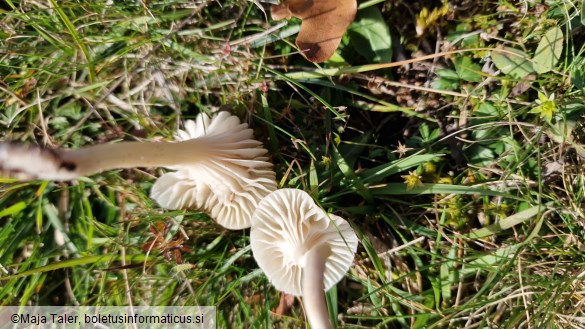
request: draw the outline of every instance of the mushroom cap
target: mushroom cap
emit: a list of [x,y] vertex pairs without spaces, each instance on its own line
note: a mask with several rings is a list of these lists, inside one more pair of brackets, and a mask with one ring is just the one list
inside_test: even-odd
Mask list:
[[358,238],[348,222],[336,215],[328,214],[320,208],[306,192],[296,189],[281,189],[271,193],[261,201],[252,218],[251,239],[252,252],[258,264],[275,287],[281,291],[298,296],[302,295],[302,277],[308,251],[317,246],[324,243],[328,244],[332,251],[325,264],[324,283],[325,290],[329,289],[343,277],[351,265],[357,248]]
[[318,63],[323,62],[330,58],[338,47],[342,37],[348,27],[354,19],[357,11],[357,4],[356,0],[284,0],[281,4],[271,6],[271,15],[273,19],[278,20],[285,18],[288,19],[293,16],[302,20],[300,31],[295,43],[309,61]]
[[186,121],[184,130],[178,130],[175,136],[177,141],[196,139],[206,143],[207,155],[190,164],[173,166],[168,168],[176,171],[162,175],[155,183],[150,194],[164,209],[199,209],[209,213],[212,218],[221,225],[229,229],[242,229],[250,227],[252,214],[263,197],[276,189],[275,173],[272,169],[272,165],[265,156],[267,152],[259,141],[254,140],[253,131],[236,117],[226,112],[220,112],[212,117],[203,113],[199,114],[195,121]]

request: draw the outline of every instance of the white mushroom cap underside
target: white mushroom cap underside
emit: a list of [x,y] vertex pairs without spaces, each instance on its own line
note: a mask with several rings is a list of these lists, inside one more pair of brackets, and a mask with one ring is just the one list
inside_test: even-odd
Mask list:
[[331,256],[327,259],[324,277],[325,291],[340,281],[351,265],[357,248],[358,240],[355,233],[348,223],[341,217],[326,213],[316,205],[312,198],[302,190],[294,189],[280,189],[266,196],[260,203],[252,219],[251,240],[252,251],[258,264],[272,283],[278,290],[295,295],[302,295],[302,275],[306,252],[310,249],[322,243],[328,243],[331,249]]
[[242,229],[250,227],[252,214],[263,197],[276,189],[275,173],[272,169],[272,165],[265,156],[267,152],[259,141],[254,140],[253,131],[236,117],[226,112],[221,112],[211,118],[205,114],[199,114],[195,121],[186,121],[184,130],[179,130],[175,136],[177,141],[198,139],[206,143],[209,155],[188,165],[174,166],[169,168],[177,171],[165,174],[158,179],[151,190],[151,196],[163,207],[169,209],[200,209],[206,212],[221,225],[229,229]]

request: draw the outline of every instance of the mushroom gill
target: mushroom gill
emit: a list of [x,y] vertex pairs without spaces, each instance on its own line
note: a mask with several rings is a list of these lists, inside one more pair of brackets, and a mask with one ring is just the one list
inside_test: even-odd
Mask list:
[[240,123],[239,119],[223,111],[213,117],[201,113],[194,121],[186,121],[185,130],[179,130],[174,137],[179,142],[197,140],[205,143],[208,152],[196,162],[167,167],[175,172],[166,173],[156,181],[151,191],[151,195],[163,208],[172,209],[192,208],[204,210],[221,225],[229,229],[241,229],[250,227],[252,214],[262,198],[276,189],[275,174],[263,148],[261,143],[253,138],[253,132],[246,124]]

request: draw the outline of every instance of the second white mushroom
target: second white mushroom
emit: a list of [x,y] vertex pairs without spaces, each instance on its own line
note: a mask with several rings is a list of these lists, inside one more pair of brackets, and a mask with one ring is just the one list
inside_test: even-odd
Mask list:
[[333,328],[328,316],[325,298],[325,293],[345,275],[352,263],[358,242],[357,236],[347,221],[336,215],[328,214],[316,205],[312,198],[304,191],[296,189],[280,189],[268,195],[261,201],[252,218],[251,239],[252,252],[258,264],[270,281],[280,291],[303,297],[304,308],[311,327],[315,329]]

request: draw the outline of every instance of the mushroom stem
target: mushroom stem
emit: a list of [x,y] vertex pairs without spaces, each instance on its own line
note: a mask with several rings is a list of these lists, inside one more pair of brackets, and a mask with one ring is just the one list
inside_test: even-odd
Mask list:
[[102,144],[71,150],[60,150],[58,153],[62,161],[74,168],[75,173],[79,176],[86,176],[113,169],[118,169],[140,167],[163,167],[192,163],[196,161],[207,157],[207,143],[200,139],[192,139],[187,141],[177,142],[126,142]]
[[0,141],[0,175],[26,180],[35,179],[42,179],[60,181],[72,180],[82,176],[87,176],[104,171],[118,168],[149,167],[171,166],[189,164],[209,158],[216,149],[222,147],[221,143],[213,143],[204,137],[178,142],[129,142],[111,143],[85,147],[78,149],[49,149]]
[[331,254],[331,249],[327,243],[323,243],[309,250],[306,255],[306,265],[302,280],[303,302],[306,315],[310,324],[313,329],[332,329],[333,327],[330,321],[325,299],[324,276],[326,260]]

